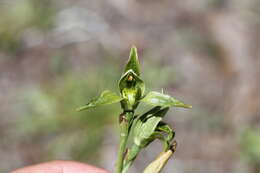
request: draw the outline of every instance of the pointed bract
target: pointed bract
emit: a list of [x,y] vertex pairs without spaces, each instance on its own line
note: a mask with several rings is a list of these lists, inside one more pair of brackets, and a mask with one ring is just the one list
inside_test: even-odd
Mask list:
[[157,158],[147,166],[145,170],[144,169],[143,173],[160,173],[161,171],[164,167],[170,158],[173,154],[173,151],[171,150],[167,150],[169,151],[163,152],[161,153],[158,158]]
[[137,49],[134,45],[131,49],[128,62],[127,63],[125,67],[124,72],[126,72],[131,69],[132,69],[137,76],[140,76],[140,67],[138,58]]

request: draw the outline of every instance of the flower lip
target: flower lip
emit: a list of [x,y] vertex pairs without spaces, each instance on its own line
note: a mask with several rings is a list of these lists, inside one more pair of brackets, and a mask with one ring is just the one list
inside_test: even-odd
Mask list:
[[139,100],[143,97],[145,90],[145,86],[143,80],[132,70],[134,69],[131,69],[129,70],[123,74],[119,82],[119,87],[121,95],[125,100],[122,100],[122,104],[125,109],[130,110],[134,109],[137,105]]
[[143,82],[135,72],[131,69],[129,70],[123,74],[119,82],[119,88],[121,93],[123,89],[126,88],[131,88],[136,86],[139,81],[139,83],[143,83]]

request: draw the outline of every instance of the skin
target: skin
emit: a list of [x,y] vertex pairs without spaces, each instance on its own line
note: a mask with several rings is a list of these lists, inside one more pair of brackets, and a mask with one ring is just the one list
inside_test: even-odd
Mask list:
[[96,167],[78,162],[70,161],[53,161],[51,162],[43,163],[31,166],[26,167],[16,170],[10,173],[110,173],[106,171]]

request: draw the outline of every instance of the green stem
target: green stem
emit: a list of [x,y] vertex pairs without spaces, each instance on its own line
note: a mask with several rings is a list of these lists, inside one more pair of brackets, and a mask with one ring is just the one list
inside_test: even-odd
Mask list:
[[123,173],[127,173],[128,170],[131,165],[132,165],[133,161],[131,161],[125,164],[123,169],[122,172]]
[[130,150],[124,163],[123,169],[122,173],[127,173],[127,172],[129,168],[133,163],[135,159],[139,153],[141,149],[140,147],[134,144],[133,145]]
[[126,150],[126,146],[129,134],[129,129],[130,123],[134,113],[132,112],[127,112],[121,115],[120,116],[120,142],[118,154],[118,158],[116,166],[116,173],[122,173],[124,158],[124,157]]

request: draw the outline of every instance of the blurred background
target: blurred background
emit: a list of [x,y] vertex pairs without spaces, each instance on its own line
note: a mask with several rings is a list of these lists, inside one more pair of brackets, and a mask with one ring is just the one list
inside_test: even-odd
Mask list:
[[[51,160],[75,160],[89,163],[112,171],[115,164],[118,141],[118,115],[120,111],[118,104],[80,113],[75,112],[75,108],[84,104],[105,89],[117,90],[117,82],[121,74],[123,66],[127,60],[131,45],[137,45],[142,68],[142,76],[147,86],[147,91],[164,89],[165,93],[172,95],[185,102],[193,105],[193,110],[173,109],[165,119],[175,128],[178,145],[176,154],[166,167],[163,172],[194,173],[260,173],[260,167],[260,45],[260,0],[188,0],[184,1],[170,0],[108,0],[104,1],[78,0],[0,0],[0,7],[0,161],[0,172],[7,172],[23,166]],[[141,153],[130,173],[139,173],[158,153],[161,146],[159,142],[155,142]],[[137,113],[145,108],[140,108]]]

